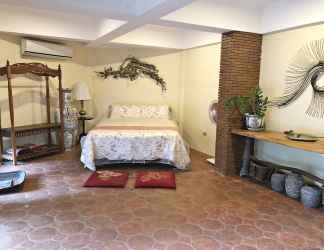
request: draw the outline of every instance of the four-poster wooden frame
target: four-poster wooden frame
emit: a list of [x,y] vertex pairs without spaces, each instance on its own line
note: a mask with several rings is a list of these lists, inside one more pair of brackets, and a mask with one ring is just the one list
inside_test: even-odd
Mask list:
[[[48,135],[48,145],[52,145],[51,132],[53,130],[59,130],[60,132],[58,143],[59,143],[59,150],[46,151],[36,154],[29,154],[26,159],[51,153],[62,152],[64,151],[64,144],[63,107],[62,74],[61,67],[59,64],[57,69],[51,69],[46,65],[39,63],[19,63],[11,65],[8,60],[5,67],[0,68],[0,76],[6,76],[8,83],[8,95],[10,118],[10,129],[1,129],[1,123],[0,126],[0,131],[1,155],[3,152],[3,147],[2,136],[6,135],[11,137],[12,154],[11,158],[14,166],[17,164],[17,150],[16,137],[42,133],[46,131]],[[24,74],[33,74],[41,77],[45,77],[46,87],[46,101],[47,123],[25,126],[15,127],[15,120],[14,105],[12,89],[12,75],[22,75]],[[57,76],[59,87],[58,89],[59,93],[59,108],[60,124],[55,124],[51,123],[51,117],[49,77],[56,78]]]

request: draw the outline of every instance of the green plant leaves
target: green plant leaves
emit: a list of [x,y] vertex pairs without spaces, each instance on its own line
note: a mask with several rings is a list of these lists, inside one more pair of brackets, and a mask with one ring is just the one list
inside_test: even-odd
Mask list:
[[224,103],[226,109],[237,110],[243,115],[246,113],[252,114],[256,115],[260,117],[264,117],[267,110],[269,104],[269,100],[268,97],[264,97],[263,92],[259,87],[257,87],[253,89],[252,90],[248,96],[236,96],[232,97],[225,101],[225,105]]

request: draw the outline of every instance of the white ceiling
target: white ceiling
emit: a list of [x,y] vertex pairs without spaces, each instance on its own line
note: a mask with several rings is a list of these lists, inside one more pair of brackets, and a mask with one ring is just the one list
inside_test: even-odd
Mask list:
[[124,44],[144,46],[153,47],[164,48],[183,49],[187,49],[195,47],[203,46],[207,44],[212,44],[221,39],[221,34],[194,30],[181,29],[173,27],[168,27],[156,25],[145,25],[111,41],[110,44]]
[[316,23],[324,22],[324,0],[54,0],[0,0],[0,32],[5,32],[52,39],[74,40],[85,42],[87,46],[103,47],[112,46],[142,46],[177,49],[186,49],[220,42],[221,33],[232,30],[261,33],[261,34],[283,30]]
[[100,17],[105,17],[127,19],[127,17],[135,16],[143,14],[146,11],[152,8],[159,3],[163,2],[163,0],[96,0],[31,0],[1,0],[1,4],[13,5],[14,6],[26,7],[41,10],[55,11],[67,13],[71,13],[81,15],[86,15]]

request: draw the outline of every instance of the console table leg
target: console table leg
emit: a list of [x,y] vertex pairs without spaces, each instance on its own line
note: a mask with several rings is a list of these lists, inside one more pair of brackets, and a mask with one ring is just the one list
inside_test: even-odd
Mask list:
[[249,138],[245,138],[245,143],[243,155],[241,165],[240,172],[240,176],[242,177],[247,176],[249,175],[249,171],[250,159],[251,154],[254,142],[254,139]]

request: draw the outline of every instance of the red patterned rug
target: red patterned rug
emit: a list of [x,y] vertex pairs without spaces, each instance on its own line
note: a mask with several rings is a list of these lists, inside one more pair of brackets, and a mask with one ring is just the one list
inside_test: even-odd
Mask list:
[[176,187],[175,175],[174,172],[170,171],[142,171],[137,173],[136,177],[135,188],[166,188],[175,189]]
[[126,172],[119,172],[113,171],[104,170],[100,171],[97,171],[92,174],[88,179],[84,185],[84,187],[117,187],[124,188],[127,182],[128,178],[128,173]]

